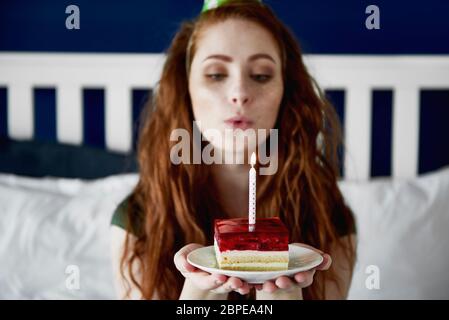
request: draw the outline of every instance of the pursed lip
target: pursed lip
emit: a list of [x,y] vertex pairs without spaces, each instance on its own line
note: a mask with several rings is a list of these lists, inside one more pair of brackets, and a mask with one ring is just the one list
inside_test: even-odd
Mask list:
[[233,127],[231,128],[236,128],[245,129],[251,127],[253,123],[249,118],[242,116],[235,116],[224,121],[227,125]]

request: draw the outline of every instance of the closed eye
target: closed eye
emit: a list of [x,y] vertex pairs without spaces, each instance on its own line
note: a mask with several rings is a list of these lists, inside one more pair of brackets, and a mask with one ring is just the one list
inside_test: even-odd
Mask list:
[[264,83],[265,82],[269,81],[271,79],[271,75],[261,74],[255,74],[257,75],[252,75],[251,77],[258,82]]
[[[271,75],[265,74],[254,74],[256,75],[251,75],[251,78],[258,82],[263,83],[268,82],[272,77]],[[212,74],[207,74],[206,77],[214,81],[220,81],[227,77],[227,75],[225,74],[216,73]]]
[[224,74],[214,73],[216,74],[207,74],[206,77],[207,77],[214,81],[219,81],[225,78],[227,76]]

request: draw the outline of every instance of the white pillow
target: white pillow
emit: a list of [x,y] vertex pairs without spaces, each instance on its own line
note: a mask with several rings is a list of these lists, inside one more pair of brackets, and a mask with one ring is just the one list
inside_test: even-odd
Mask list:
[[[37,179],[0,174],[0,298],[7,299],[114,299],[109,242],[109,226],[112,212],[123,198],[131,192],[138,178],[135,174],[121,175],[90,181],[51,178]],[[348,203],[356,214],[358,233],[358,259],[348,299],[449,299],[449,245],[449,168],[414,179],[402,180],[379,179],[361,183],[343,181],[339,185]],[[67,282],[73,273],[72,265],[77,266],[80,273],[79,289],[67,286]],[[376,267],[379,272],[379,290],[375,285]]]
[[[137,174],[118,175],[91,181],[51,178],[39,179],[0,174],[0,299],[115,299],[110,256],[109,229],[112,213],[122,199],[129,194],[137,182]],[[79,283],[76,278],[79,270]]]
[[[402,180],[380,179],[362,183],[352,182],[339,182],[343,194],[356,216],[358,232],[358,259],[348,299],[449,299],[449,167],[441,170],[412,179]],[[379,277],[376,283],[377,272]]]

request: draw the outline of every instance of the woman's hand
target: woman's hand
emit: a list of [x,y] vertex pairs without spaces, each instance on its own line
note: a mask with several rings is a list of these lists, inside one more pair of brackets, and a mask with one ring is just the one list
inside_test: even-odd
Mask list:
[[330,255],[308,245],[303,244],[299,243],[294,243],[291,245],[296,245],[301,247],[305,247],[311,249],[315,251],[323,256],[323,260],[321,264],[314,268],[310,270],[302,272],[297,273],[292,277],[282,276],[274,280],[270,280],[263,283],[255,286],[257,290],[263,290],[263,292],[270,294],[276,293],[278,291],[293,291],[299,288],[301,289],[310,286],[313,282],[314,277],[316,270],[325,270],[329,269],[332,263],[332,259]]
[[192,284],[194,286],[199,290],[211,292],[215,294],[226,294],[232,291],[235,291],[243,295],[249,293],[251,286],[247,283],[240,279],[235,277],[228,277],[224,275],[208,273],[193,266],[187,261],[187,255],[195,249],[202,247],[202,245],[196,244],[188,244],[179,250],[174,257],[174,262],[176,267],[183,275],[186,279],[186,283]]

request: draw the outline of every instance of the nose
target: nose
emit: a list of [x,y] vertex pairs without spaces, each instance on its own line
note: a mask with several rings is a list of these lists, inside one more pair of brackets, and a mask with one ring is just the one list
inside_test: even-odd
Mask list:
[[251,99],[250,100],[250,95],[249,91],[247,87],[244,83],[239,81],[231,90],[230,95],[230,101],[231,105],[238,107],[242,107],[248,105]]
[[249,98],[245,96],[235,96],[233,97],[232,98],[232,103],[233,105],[242,106],[246,105],[249,100]]

